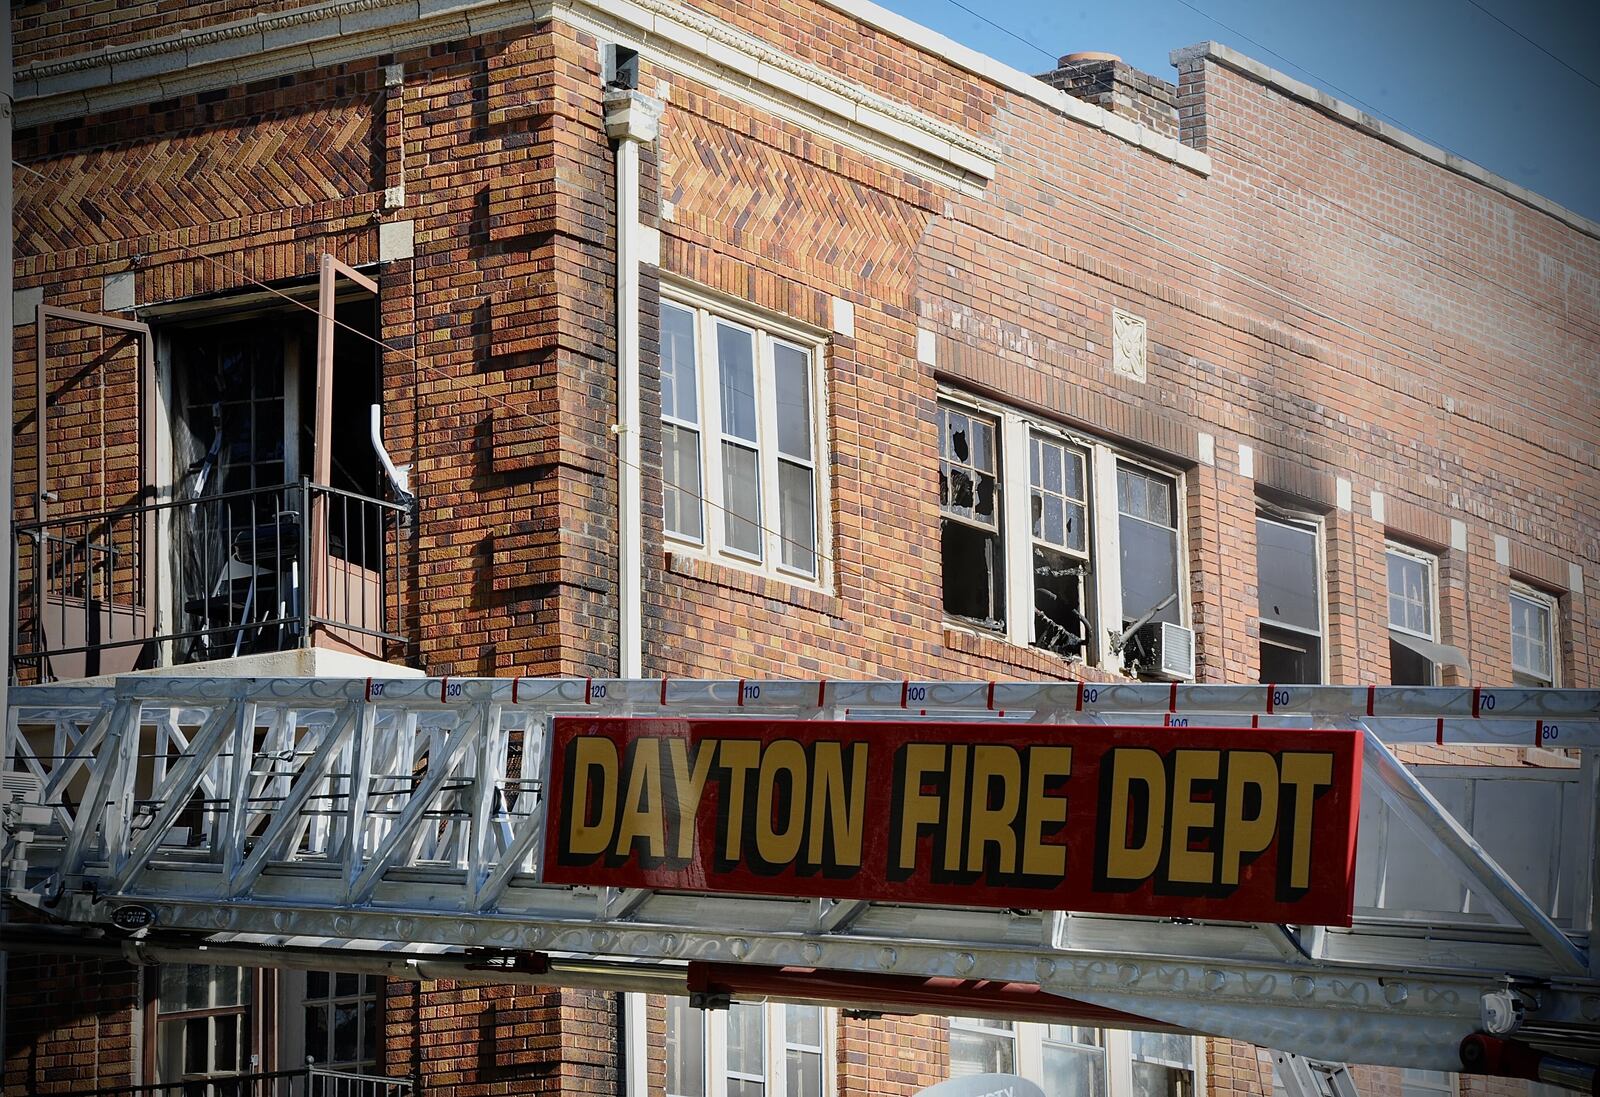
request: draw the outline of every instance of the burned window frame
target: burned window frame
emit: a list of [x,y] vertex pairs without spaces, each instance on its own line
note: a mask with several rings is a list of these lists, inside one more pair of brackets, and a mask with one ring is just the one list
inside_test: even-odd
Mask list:
[[[936,472],[943,467],[945,408],[983,417],[995,425],[997,478],[996,531],[1001,574],[998,581],[1008,612],[996,621],[952,611],[948,598],[941,603],[947,627],[993,635],[1017,646],[1025,646],[1111,672],[1123,672],[1125,659],[1116,642],[1124,629],[1118,469],[1128,469],[1170,485],[1175,535],[1178,594],[1177,623],[1187,627],[1191,620],[1187,526],[1186,478],[1182,470],[1106,440],[1082,434],[1062,424],[953,387],[940,386],[934,423]],[[1035,536],[1032,515],[1035,494],[1033,457],[1036,442],[1046,443],[1081,461],[1085,530],[1081,546],[1066,549]],[[1038,571],[1034,557],[1038,546],[1060,551],[1081,568],[1077,611],[1082,615],[1083,644],[1076,653],[1066,653],[1038,643]],[[950,571],[945,565],[947,523],[968,521],[945,506],[944,490],[935,484],[941,543],[941,586]],[[1031,607],[1028,613],[1017,612],[1017,606]]]
[[[1330,674],[1330,623],[1324,516],[1290,508],[1259,497],[1256,502],[1256,581],[1258,593],[1257,617],[1260,649],[1270,646],[1290,647],[1296,638],[1308,638],[1316,644],[1316,678],[1310,684],[1327,684]],[[1318,617],[1317,629],[1311,630],[1299,624],[1267,614],[1263,608],[1264,586],[1261,580],[1261,545],[1260,526],[1264,522],[1293,530],[1311,537],[1313,542],[1313,576],[1315,583],[1315,606]],[[1260,680],[1274,684],[1285,680],[1278,676],[1267,676],[1262,658]]]

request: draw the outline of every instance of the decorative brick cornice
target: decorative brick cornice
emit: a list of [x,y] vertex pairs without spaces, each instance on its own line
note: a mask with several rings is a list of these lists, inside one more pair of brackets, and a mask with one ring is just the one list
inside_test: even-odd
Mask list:
[[23,126],[286,74],[459,37],[555,19],[623,41],[666,67],[749,99],[819,133],[956,183],[981,185],[993,176],[1001,153],[997,145],[787,53],[716,18],[669,0],[462,0],[447,5],[420,0],[339,0],[31,65],[15,72],[19,125]]

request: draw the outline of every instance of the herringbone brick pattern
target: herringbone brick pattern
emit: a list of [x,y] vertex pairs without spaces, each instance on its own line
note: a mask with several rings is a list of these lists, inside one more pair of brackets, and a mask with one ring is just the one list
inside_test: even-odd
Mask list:
[[245,217],[363,194],[376,189],[372,139],[374,96],[361,96],[225,125],[216,125],[50,158],[17,175],[16,223],[18,252],[35,255],[178,229],[192,224],[196,211],[204,211],[208,222]]

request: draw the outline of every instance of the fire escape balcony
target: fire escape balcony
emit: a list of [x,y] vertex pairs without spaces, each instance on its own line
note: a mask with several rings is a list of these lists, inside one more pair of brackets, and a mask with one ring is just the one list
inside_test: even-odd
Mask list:
[[405,505],[303,480],[293,483],[14,524],[12,680],[32,683],[70,680],[315,647],[381,659],[398,657],[404,646],[400,556],[410,511]]

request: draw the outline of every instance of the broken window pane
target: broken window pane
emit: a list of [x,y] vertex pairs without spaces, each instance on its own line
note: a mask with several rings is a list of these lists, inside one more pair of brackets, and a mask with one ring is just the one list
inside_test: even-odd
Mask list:
[[1271,684],[1318,684],[1322,681],[1321,647],[1320,637],[1271,626],[1264,623],[1260,627],[1260,682]]
[[972,620],[998,630],[1005,627],[1004,572],[999,531],[990,531],[950,518],[941,521],[942,560],[944,607],[947,614]]
[[1313,527],[1257,517],[1257,552],[1259,612],[1263,620],[1320,634],[1320,588],[1318,579],[1317,534]]
[[1083,602],[1085,587],[1083,563],[1062,552],[1037,544],[1033,548],[1034,589],[1035,593],[1034,646],[1066,656],[1084,656],[1089,629]]
[[1036,434],[1030,438],[1031,496],[1031,529],[1035,539],[1081,554],[1087,552],[1087,514],[1084,491],[1085,477],[1084,473],[1085,457],[1081,452]]
[[1122,616],[1124,626],[1140,619],[1160,605],[1151,620],[1182,624],[1182,608],[1179,596],[1179,545],[1176,524],[1176,486],[1173,479],[1145,470],[1123,465],[1118,468],[1119,546],[1122,595]]
[[1400,686],[1429,686],[1435,684],[1435,673],[1434,664],[1424,656],[1403,644],[1391,639],[1389,644],[1391,665],[1390,684]]
[[998,521],[1000,492],[995,420],[954,406],[939,405],[940,466],[939,475],[944,600],[946,614],[970,619],[991,628],[1005,628],[1003,546]]

